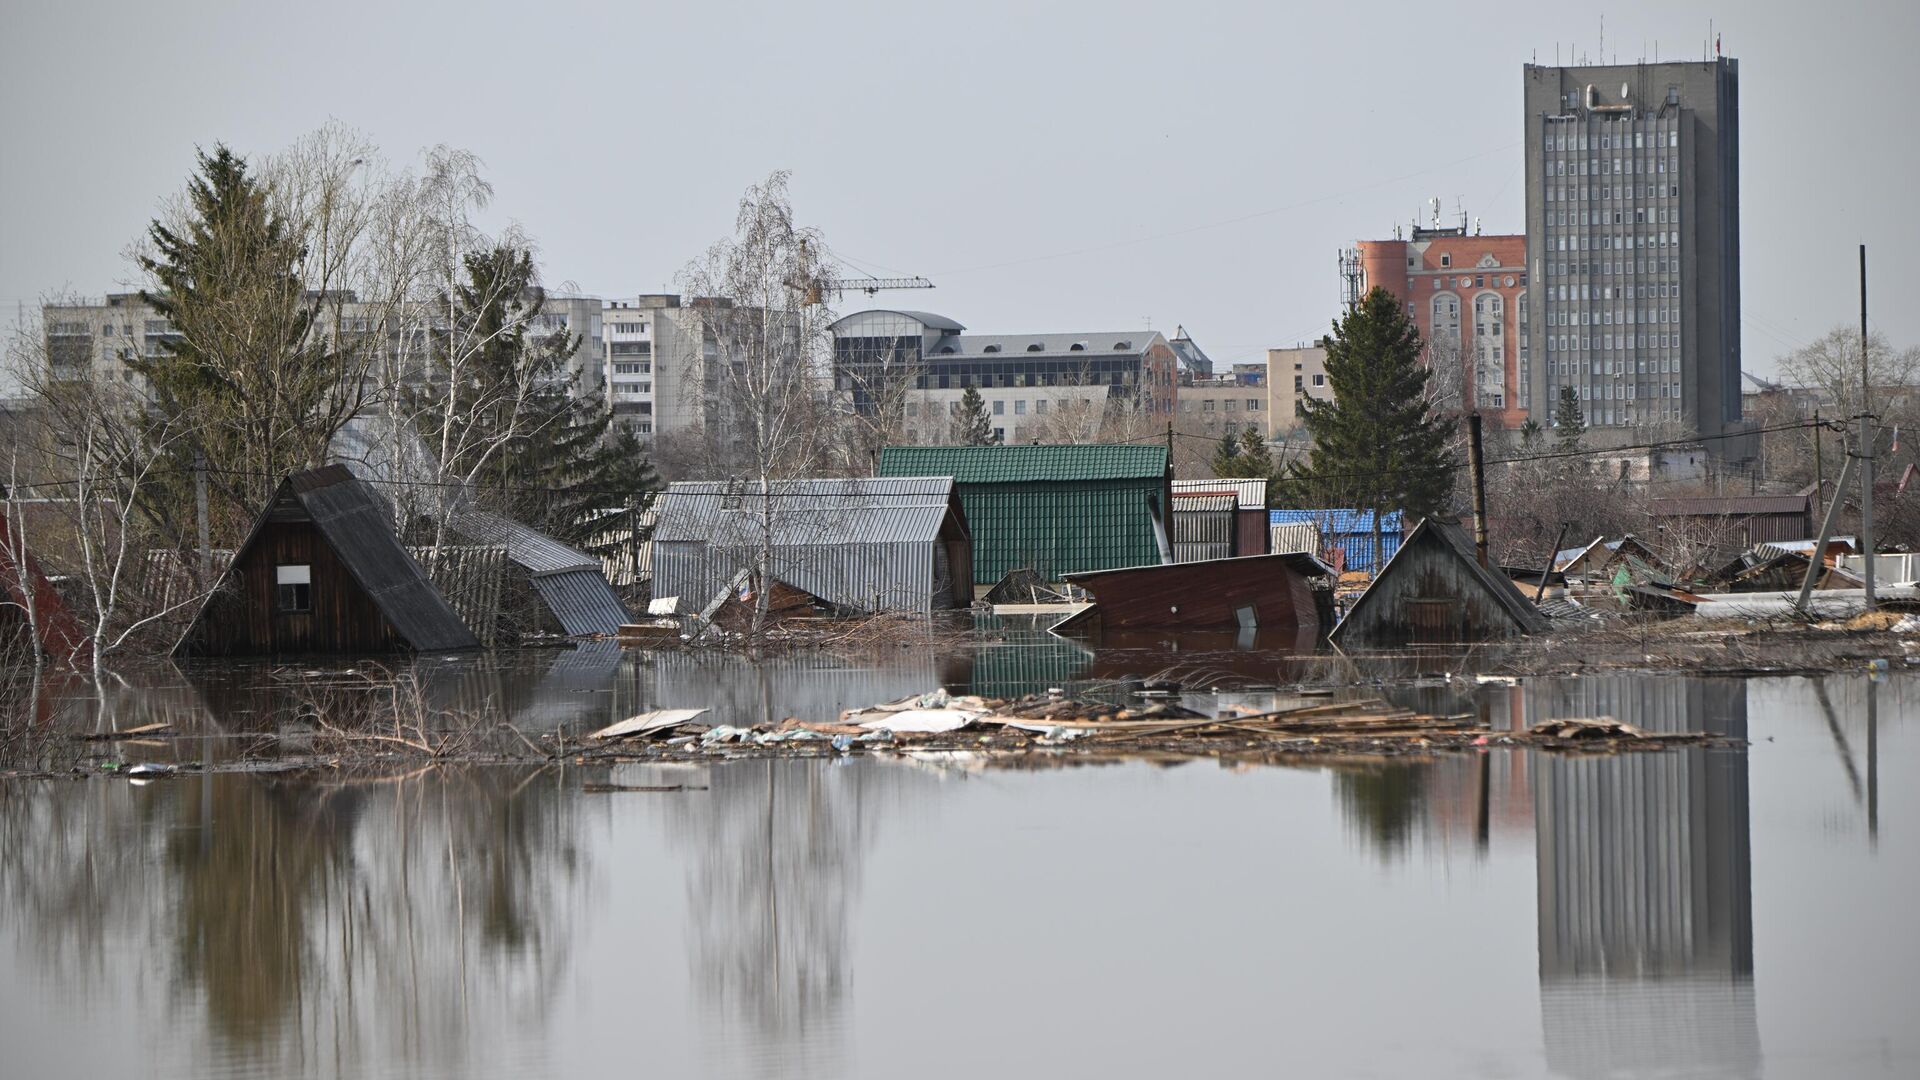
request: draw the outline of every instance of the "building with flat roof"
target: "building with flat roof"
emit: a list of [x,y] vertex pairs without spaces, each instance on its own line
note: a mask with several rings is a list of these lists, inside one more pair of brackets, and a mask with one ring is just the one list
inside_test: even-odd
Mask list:
[[1179,357],[1167,339],[1154,330],[1025,334],[969,334],[956,320],[923,311],[872,310],[850,314],[833,323],[833,376],[836,390],[864,415],[900,408],[910,439],[939,443],[952,438],[951,423],[969,386],[981,393],[1002,441],[1052,440],[1068,416],[1087,438],[1097,437],[1103,419],[1118,411],[1162,422],[1173,417]]
[[1670,424],[1695,432],[1722,458],[1750,457],[1749,440],[1714,441],[1741,429],[1738,68],[1734,59],[1573,67],[1523,67],[1527,195],[1527,263],[1533,283],[1523,321],[1533,359],[1526,397],[1533,414],[1546,424],[1562,387],[1573,387],[1594,437],[1627,439],[1631,428]]
[[1437,227],[1413,227],[1410,239],[1358,241],[1359,295],[1376,286],[1386,290],[1402,303],[1426,342],[1427,360],[1435,371],[1443,406],[1466,412],[1478,411],[1492,425],[1516,429],[1529,415],[1525,388],[1531,376],[1530,352],[1520,327],[1526,309],[1528,288],[1524,235],[1471,235],[1465,226]]
[[1331,401],[1334,395],[1325,373],[1326,349],[1318,344],[1267,349],[1267,382],[1270,434],[1295,428],[1307,399]]

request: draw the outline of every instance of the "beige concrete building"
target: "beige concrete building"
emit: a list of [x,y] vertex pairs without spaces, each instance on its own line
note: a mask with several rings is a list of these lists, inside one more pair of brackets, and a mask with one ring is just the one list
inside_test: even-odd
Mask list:
[[1269,348],[1268,353],[1268,372],[1267,387],[1274,432],[1290,430],[1295,427],[1305,399],[1331,401],[1334,395],[1326,377],[1326,349],[1320,345],[1304,346],[1287,348]]

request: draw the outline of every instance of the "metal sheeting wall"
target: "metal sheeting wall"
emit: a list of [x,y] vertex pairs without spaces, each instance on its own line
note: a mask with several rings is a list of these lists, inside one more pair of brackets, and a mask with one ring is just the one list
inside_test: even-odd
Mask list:
[[[771,565],[775,577],[842,607],[864,612],[887,611],[930,612],[935,604],[937,575],[933,550],[939,540],[870,543],[792,545],[775,547]],[[698,610],[742,570],[757,566],[758,550],[745,546],[715,546],[700,541],[655,541],[653,547],[653,596],[680,598],[681,610]]]
[[1230,497],[1217,499],[1175,495],[1174,502],[1172,545],[1175,563],[1184,563],[1227,558],[1233,556],[1237,512]]
[[991,586],[1011,570],[1031,567],[1052,581],[1067,573],[1162,563],[1152,510],[1162,503],[1166,487],[1158,480],[1101,481],[962,485],[959,493],[973,538],[975,586]]

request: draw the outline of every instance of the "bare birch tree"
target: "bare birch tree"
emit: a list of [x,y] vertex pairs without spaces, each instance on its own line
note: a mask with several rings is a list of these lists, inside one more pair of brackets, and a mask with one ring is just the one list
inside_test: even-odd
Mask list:
[[782,515],[780,482],[817,472],[832,440],[828,428],[834,417],[821,386],[830,366],[832,309],[809,300],[822,294],[831,275],[823,260],[825,246],[819,230],[796,223],[788,190],[789,173],[780,170],[747,189],[739,204],[733,236],[718,242],[681,272],[685,291],[705,303],[705,331],[714,348],[703,359],[703,382],[712,387],[716,400],[705,436],[714,460],[756,497],[760,546],[753,630],[763,627],[772,580],[773,550]]

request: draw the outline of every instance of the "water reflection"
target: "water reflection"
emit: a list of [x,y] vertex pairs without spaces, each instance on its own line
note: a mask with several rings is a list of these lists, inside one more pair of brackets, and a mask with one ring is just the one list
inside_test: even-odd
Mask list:
[[576,804],[561,797],[546,770],[495,768],[332,783],[220,774],[144,788],[122,783],[0,787],[0,870],[8,918],[44,969],[116,989],[131,976],[141,999],[205,1017],[185,1060],[217,1061],[258,1074],[358,1073],[374,1063],[408,1062],[446,1069],[488,1049],[488,1021],[539,1024],[572,949],[571,902],[588,875],[574,843]]
[[[1614,1076],[1655,1070],[1727,1077],[1758,1075],[1761,1056],[1753,990],[1753,936],[1747,752],[1692,751],[1678,754],[1633,754],[1614,759],[1553,757],[1539,763],[1535,790],[1541,1004],[1548,1062],[1567,1076]],[[1612,714],[1657,731],[1710,731],[1746,737],[1746,684],[1723,679],[1653,681],[1620,677],[1585,679],[1539,687],[1528,706],[1558,716],[1571,709]]]
[[[661,1074],[876,1075],[875,1046],[904,1061],[926,1053],[928,1033],[874,1025],[877,998],[931,998],[955,983],[973,994],[1034,972],[1036,984],[1103,1003],[1165,996],[1167,972],[1114,961],[1131,948],[1088,909],[1025,909],[1051,879],[1099,881],[1122,910],[1136,892],[1160,896],[1144,917],[1176,919],[1224,898],[1276,896],[1311,877],[1339,902],[1316,931],[1339,940],[1360,984],[1485,949],[1486,967],[1462,975],[1461,989],[1541,1017],[1471,1033],[1510,1074],[1757,1076],[1763,1020],[1774,1073],[1871,1038],[1912,978],[1896,919],[1915,865],[1897,844],[1877,852],[1880,753],[1893,752],[1916,705],[1859,677],[1767,686],[1731,680],[1618,676],[1487,685],[1442,681],[1390,690],[1396,701],[1431,712],[1475,711],[1497,729],[1553,717],[1608,715],[1660,730],[1804,730],[1799,746],[1575,757],[1509,752],[1259,770],[1113,768],[950,777],[888,761],[746,761],[675,773],[662,766],[624,766],[605,779],[705,788],[676,794],[581,795],[579,776],[559,769],[485,768],[362,778],[199,776],[140,788],[112,781],[0,783],[0,1003],[55,1001],[28,1026],[0,1015],[0,1041],[47,1051],[5,1067],[24,1076],[110,1046],[113,1067],[162,1075],[504,1075],[631,1068],[636,1046]],[[809,660],[750,668],[723,658],[622,655],[545,654],[537,674],[449,669],[437,684],[452,701],[493,679],[528,724],[589,723],[702,692],[743,718],[896,695],[966,674],[947,658],[914,655],[879,677]],[[1305,1024],[1338,1025],[1311,1005],[1329,971],[1285,966],[1286,936],[1251,935],[1245,965],[1222,960],[1193,967],[1220,985],[1175,987],[1215,1010],[1225,1001],[1295,1000]],[[1460,902],[1468,882],[1519,907],[1440,946],[1381,936]],[[1834,1005],[1866,1020],[1815,1049],[1789,1018],[1859,967],[1868,1005]],[[977,970],[915,969],[898,955],[935,932],[978,942]],[[117,722],[210,708],[200,687],[168,683],[155,701],[117,700]],[[1906,878],[1862,872],[1843,905],[1792,869],[1846,847],[1832,874],[1904,866]],[[1755,1007],[1756,923],[1762,939],[1770,1018]],[[1780,818],[1815,821],[1810,841],[1781,840]],[[219,692],[265,694],[277,684],[259,674]],[[982,925],[924,924],[922,913],[944,909]],[[1890,784],[1887,829],[1912,815]],[[1181,1040],[1142,1029],[1140,1046],[1158,1052]],[[1835,930],[1820,903],[1868,925]],[[1755,836],[1775,880],[1755,883]],[[1896,1032],[1886,1061],[1913,1060]],[[1369,1045],[1343,1064],[1395,1052]]]

